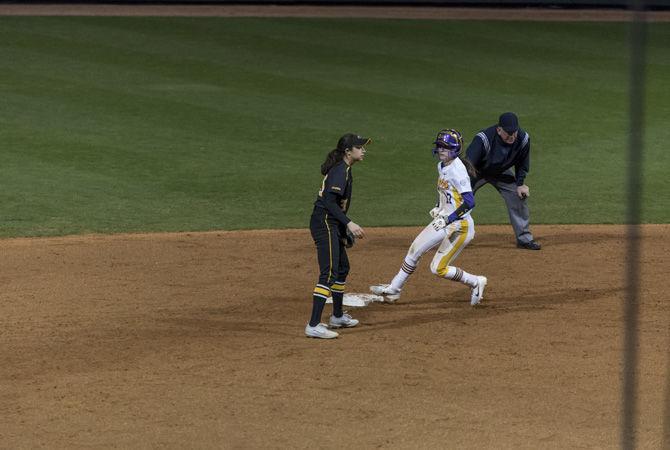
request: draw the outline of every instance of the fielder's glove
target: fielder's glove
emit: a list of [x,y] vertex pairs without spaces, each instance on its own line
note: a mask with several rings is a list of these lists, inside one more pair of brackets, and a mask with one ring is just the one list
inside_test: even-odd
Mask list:
[[435,207],[429,211],[429,215],[434,219],[436,219],[439,215],[440,209],[439,207]]
[[350,231],[347,227],[346,232],[344,237],[342,237],[342,242],[345,247],[346,248],[350,248],[354,246],[355,242],[355,237],[351,231]]
[[439,231],[445,228],[448,224],[446,219],[442,216],[438,216],[432,223],[433,228],[437,231]]

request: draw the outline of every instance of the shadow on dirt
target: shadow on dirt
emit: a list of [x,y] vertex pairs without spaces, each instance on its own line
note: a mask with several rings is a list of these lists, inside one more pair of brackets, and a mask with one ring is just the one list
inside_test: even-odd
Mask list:
[[[626,240],[625,235],[620,233],[598,234],[576,233],[556,233],[536,235],[535,237],[543,246],[545,250],[552,250],[550,248],[581,244],[586,245],[609,243],[613,245],[624,245]],[[524,253],[528,250],[516,249],[516,242],[513,237],[509,235],[491,234],[483,234],[476,237],[468,246],[469,249],[481,248],[494,249],[514,249]]]
[[[352,310],[357,317],[364,317],[369,314],[383,314],[387,311],[390,319],[367,321],[365,328],[361,328],[359,332],[370,332],[382,329],[391,329],[404,328],[427,323],[442,321],[462,322],[469,319],[479,319],[520,312],[540,312],[566,304],[592,301],[615,296],[623,291],[623,286],[603,289],[574,288],[540,294],[497,297],[493,301],[474,308],[469,305],[468,301],[459,300],[447,300],[435,297],[405,301],[394,304],[374,304],[365,308]],[[187,318],[169,318],[162,321],[179,327],[182,332],[189,328],[187,335],[211,336],[240,333],[287,335],[296,334],[282,332],[282,326],[275,326],[265,321],[252,321],[250,316],[255,314],[249,310],[243,311],[236,308],[233,315],[229,308],[204,308],[194,312],[194,316]],[[274,306],[267,309],[262,315],[272,316],[272,310],[282,311],[289,304],[304,303],[304,319],[308,320],[309,302],[302,299],[298,300],[292,297],[275,299]],[[294,315],[290,324],[299,326],[303,322]],[[330,313],[330,305],[326,305],[323,316],[325,320]],[[397,318],[400,313],[403,318]]]
[[[611,297],[624,291],[623,287],[604,289],[591,289],[577,288],[543,294],[537,294],[522,296],[497,297],[495,302],[486,303],[473,308],[465,301],[448,301],[433,298],[413,301],[405,305],[398,303],[391,305],[378,305],[382,307],[394,308],[394,313],[404,312],[403,319],[379,321],[370,324],[360,332],[369,332],[384,329],[398,329],[440,321],[455,322],[463,322],[470,319],[479,319],[513,313],[524,312],[541,312],[565,304],[590,301]],[[423,311],[416,315],[414,311]]]

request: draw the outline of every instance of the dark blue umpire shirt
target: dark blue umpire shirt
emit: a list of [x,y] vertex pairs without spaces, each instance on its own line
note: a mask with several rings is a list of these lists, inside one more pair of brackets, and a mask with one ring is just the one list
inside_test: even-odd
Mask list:
[[[512,177],[518,186],[523,185],[525,178],[529,171],[530,157],[530,140],[527,132],[519,127],[517,138],[511,145],[504,142],[496,132],[498,126],[494,125],[479,132],[475,137],[467,149],[466,154],[467,159],[472,163],[478,172],[478,178],[494,177],[501,178]],[[515,170],[515,178],[503,173],[513,166]]]

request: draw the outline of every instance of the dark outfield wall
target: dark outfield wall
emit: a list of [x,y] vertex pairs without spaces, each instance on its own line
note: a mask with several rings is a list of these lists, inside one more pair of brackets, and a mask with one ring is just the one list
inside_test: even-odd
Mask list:
[[115,4],[207,4],[211,5],[220,4],[281,4],[285,5],[294,4],[330,5],[402,6],[444,6],[489,7],[536,7],[559,8],[610,8],[621,9],[626,8],[636,1],[647,9],[670,9],[670,0],[505,0],[501,1],[489,0],[419,0],[415,1],[407,0],[97,0],[0,0],[0,4],[4,3],[33,4],[61,4],[65,3],[92,4],[96,3]]

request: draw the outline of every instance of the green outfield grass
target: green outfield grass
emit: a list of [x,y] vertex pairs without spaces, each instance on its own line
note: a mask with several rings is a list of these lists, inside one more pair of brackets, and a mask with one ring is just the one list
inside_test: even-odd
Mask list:
[[[532,223],[622,223],[625,217],[628,86],[627,24],[453,21],[211,18],[78,18],[0,17],[0,116],[2,196],[0,236],[23,236],[119,232],[305,227],[321,180],[319,166],[340,135],[351,130],[374,138],[366,161],[355,167],[355,191],[350,214],[361,226],[425,224],[434,199],[435,167],[430,150],[435,131],[443,127],[458,127],[469,142],[478,130],[494,123],[500,111],[515,110],[533,142],[530,184]],[[670,222],[670,198],[667,194],[670,130],[670,24],[650,24],[644,190],[642,205],[644,222]],[[477,193],[476,223],[507,223],[506,209],[491,187]]]

